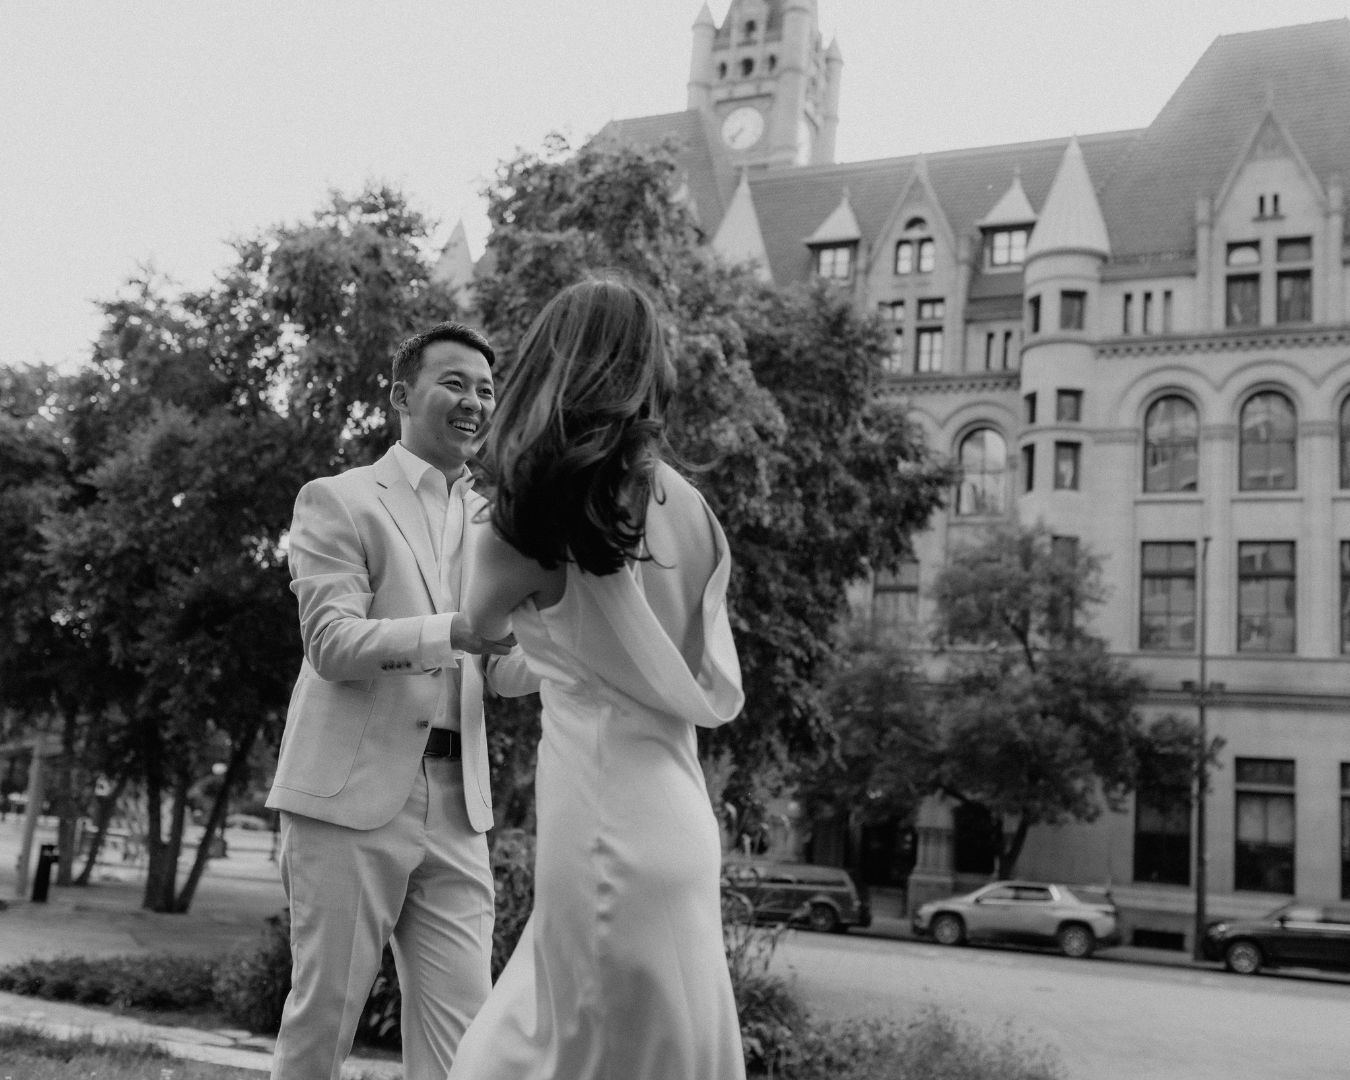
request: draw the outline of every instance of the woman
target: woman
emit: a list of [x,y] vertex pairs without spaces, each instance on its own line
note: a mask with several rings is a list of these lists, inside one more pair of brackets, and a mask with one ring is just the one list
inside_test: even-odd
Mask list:
[[534,911],[506,968],[460,1047],[451,1076],[458,1080],[737,1080],[744,1075],[740,1035],[720,931],[720,839],[697,757],[695,728],[729,722],[744,702],[724,598],[731,562],[722,529],[698,492],[662,460],[665,410],[675,384],[656,307],[641,290],[617,280],[591,280],[567,288],[551,301],[530,329],[497,412],[488,448],[498,472],[498,496],[465,609],[475,628],[490,638],[513,631],[542,685],[543,714],[536,783],[538,834]]

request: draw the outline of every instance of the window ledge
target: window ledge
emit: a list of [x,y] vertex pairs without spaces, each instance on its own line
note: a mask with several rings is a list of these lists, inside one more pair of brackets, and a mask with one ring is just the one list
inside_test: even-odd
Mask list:
[[1143,492],[1136,495],[1135,500],[1136,504],[1146,504],[1201,505],[1205,502],[1203,494],[1193,491],[1188,492]]
[[1231,502],[1261,502],[1265,501],[1292,502],[1302,501],[1304,495],[1295,488],[1294,490],[1254,490],[1234,492],[1231,497]]

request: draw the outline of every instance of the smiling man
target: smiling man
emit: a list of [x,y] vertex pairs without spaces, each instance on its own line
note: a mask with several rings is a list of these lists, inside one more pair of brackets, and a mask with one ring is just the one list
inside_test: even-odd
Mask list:
[[460,613],[486,519],[467,464],[482,444],[495,406],[492,348],[479,332],[461,324],[441,323],[401,343],[394,356],[390,399],[400,418],[401,438],[377,463],[307,483],[298,496],[290,537],[291,586],[298,603],[305,658],[292,696],[268,807],[281,811],[281,870],[291,912],[292,984],[276,1046],[272,1076],[286,1080],[338,1080],[386,943],[392,944],[402,996],[402,1035],[405,1080],[442,1080],[461,1036],[488,991],[494,892],[484,832],[493,824],[481,690],[486,678],[500,694],[521,694],[536,688],[511,640],[485,641]]

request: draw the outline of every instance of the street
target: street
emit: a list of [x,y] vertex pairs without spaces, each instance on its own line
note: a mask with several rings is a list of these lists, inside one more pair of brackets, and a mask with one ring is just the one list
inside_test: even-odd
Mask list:
[[774,959],[774,971],[794,976],[811,1011],[819,1017],[875,1016],[905,1019],[934,1006],[994,1036],[1010,1031],[1029,1045],[1048,1045],[1058,1052],[1068,1080],[1346,1080],[1350,1075],[1350,981],[1298,976],[1238,977],[1219,970],[1116,962],[1107,959],[1071,960],[1053,954],[977,947],[950,947],[869,937],[826,935],[797,931],[785,936]]

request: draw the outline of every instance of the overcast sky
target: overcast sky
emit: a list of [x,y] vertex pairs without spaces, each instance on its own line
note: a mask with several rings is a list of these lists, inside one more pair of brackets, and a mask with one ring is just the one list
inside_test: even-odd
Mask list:
[[[440,239],[462,218],[476,257],[487,234],[481,191],[499,162],[519,148],[537,149],[551,130],[580,140],[611,119],[684,109],[692,24],[701,0],[31,0],[0,0],[0,362],[78,363],[99,326],[94,301],[108,296],[143,262],[188,286],[202,286],[229,260],[227,238],[310,215],[333,188],[354,192],[368,179],[393,182],[439,224]],[[844,60],[837,156],[842,161],[1146,126],[1216,35],[1350,16],[1347,0],[819,0],[823,33],[837,38]],[[709,0],[720,22],[730,0]]]

